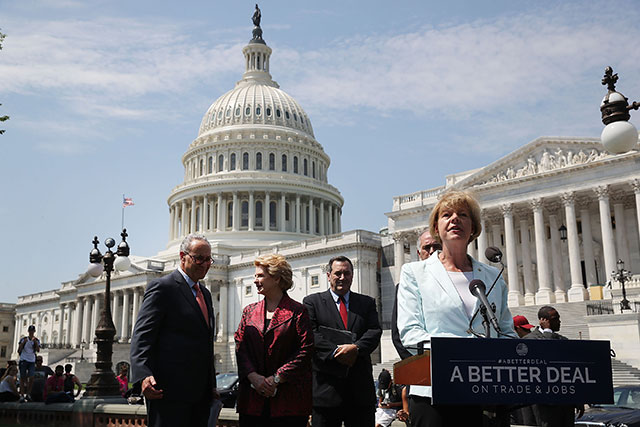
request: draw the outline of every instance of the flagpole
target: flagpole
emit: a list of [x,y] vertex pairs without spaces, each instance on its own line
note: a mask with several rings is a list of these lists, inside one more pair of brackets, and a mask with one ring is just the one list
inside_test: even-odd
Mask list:
[[123,198],[122,203],[122,217],[121,230],[124,229],[124,219],[125,201],[125,196],[123,193],[122,198]]

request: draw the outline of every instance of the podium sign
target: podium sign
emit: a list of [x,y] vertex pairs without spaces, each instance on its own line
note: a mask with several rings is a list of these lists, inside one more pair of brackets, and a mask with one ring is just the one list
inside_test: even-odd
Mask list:
[[486,339],[433,337],[431,341],[431,378],[434,404],[492,404],[541,403],[556,404],[613,403],[613,388],[609,341],[499,339]]

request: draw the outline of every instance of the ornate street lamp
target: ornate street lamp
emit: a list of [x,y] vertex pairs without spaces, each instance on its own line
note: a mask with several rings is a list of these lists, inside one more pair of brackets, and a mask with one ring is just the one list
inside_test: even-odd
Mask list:
[[115,267],[121,271],[127,270],[131,264],[128,257],[130,249],[126,241],[127,234],[124,228],[121,234],[123,240],[119,245],[115,254],[110,250],[115,246],[115,241],[112,237],[105,240],[105,244],[108,248],[105,254],[101,254],[98,248],[99,242],[96,235],[93,240],[94,248],[90,253],[90,265],[87,271],[92,277],[99,277],[103,271],[106,275],[106,282],[105,297],[100,319],[95,331],[97,350],[96,370],[92,374],[91,378],[86,388],[85,396],[97,397],[114,396],[120,396],[119,385],[112,367],[113,342],[116,331],[112,318],[110,302],[110,285],[111,273]]
[[81,345],[81,356],[80,361],[84,361],[84,352],[85,344],[86,344],[84,340],[82,340]]
[[600,108],[602,115],[602,121],[605,126],[601,135],[601,140],[606,150],[611,153],[616,154],[624,153],[633,149],[638,143],[638,132],[634,125],[629,122],[630,117],[629,110],[633,109],[637,111],[640,107],[640,103],[634,102],[629,106],[627,97],[615,90],[615,85],[618,79],[618,75],[614,73],[610,66],[605,69],[605,74],[602,80],[602,85],[607,85],[608,91],[601,104]]
[[611,279],[617,281],[621,283],[622,293],[623,298],[620,303],[621,311],[628,310],[632,311],[629,300],[627,300],[626,295],[625,283],[631,279],[631,272],[624,269],[624,261],[621,259],[619,259],[616,264],[618,270],[611,273]]
[[560,238],[563,242],[567,240],[567,229],[565,225],[563,223],[559,228],[558,230],[560,235]]

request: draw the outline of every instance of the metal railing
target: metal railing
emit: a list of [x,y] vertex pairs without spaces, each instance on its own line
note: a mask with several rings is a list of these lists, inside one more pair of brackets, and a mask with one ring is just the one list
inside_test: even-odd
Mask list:
[[[620,311],[616,309],[618,304],[617,302],[607,300],[605,301],[590,302],[586,304],[586,311],[588,316],[598,315],[613,314]],[[636,313],[640,312],[640,302],[634,301],[630,303],[632,311]],[[617,305],[614,307],[614,303]]]

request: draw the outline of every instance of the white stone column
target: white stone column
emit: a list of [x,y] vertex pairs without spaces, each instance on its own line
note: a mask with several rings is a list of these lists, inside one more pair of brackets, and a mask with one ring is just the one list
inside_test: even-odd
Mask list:
[[[612,272],[617,269],[616,262],[616,252],[613,235],[611,219],[611,215],[609,201],[609,190],[607,185],[594,188],[598,198],[602,238],[603,253],[605,266],[604,267],[604,280],[608,281]],[[610,298],[610,290],[606,286],[603,290],[605,298]]]
[[536,290],[534,281],[532,275],[532,264],[530,251],[529,228],[529,224],[525,214],[529,212],[522,212],[520,222],[520,230],[519,228],[520,235],[521,249],[524,285],[525,292],[524,299],[525,305],[533,305],[536,303],[535,298]]
[[13,353],[17,354],[18,344],[19,346],[19,341],[21,337],[22,324],[23,316],[17,315],[15,317],[14,338],[13,342],[14,346],[14,347],[11,352],[13,355]]
[[60,314],[58,326],[58,344],[62,344],[63,340],[64,324],[64,316],[67,303],[61,303],[60,306]]
[[301,214],[300,209],[301,211],[300,202],[300,195],[298,194],[296,195],[295,216],[295,229],[296,233],[300,233],[301,231]]
[[614,200],[613,209],[614,207],[614,215],[616,226],[615,233],[615,237],[617,245],[616,248],[617,258],[622,259],[627,269],[631,269],[627,236],[628,231],[627,230],[624,212],[624,194],[616,194]]
[[280,216],[280,220],[279,231],[284,232],[286,231],[286,197],[285,193],[281,193],[280,202],[280,211],[279,209]]
[[72,344],[74,346],[78,346],[82,340],[83,310],[84,306],[84,302],[82,298],[76,298],[76,306],[75,310],[74,319],[75,324],[74,329]]
[[568,298],[570,302],[588,300],[588,294],[582,282],[582,273],[580,259],[580,255],[579,238],[577,228],[577,224],[575,212],[575,194],[571,192],[562,193],[561,199],[565,208],[565,215],[567,223],[567,235],[571,281],[571,286],[568,292]]
[[121,291],[112,291],[113,294],[112,311],[114,325],[116,329],[116,336],[115,334],[116,339],[122,337],[121,309],[120,300],[120,295]]
[[410,262],[418,261],[418,241],[417,243],[418,236],[417,232],[409,232],[407,236],[407,238],[409,245]]
[[325,235],[325,227],[324,206],[324,202],[321,198],[319,208],[319,219],[318,217],[319,225],[319,234],[321,235]]
[[488,263],[490,261],[486,259],[485,254],[486,248],[488,247],[487,240],[487,234],[486,223],[485,219],[486,211],[482,211],[481,221],[482,231],[478,238],[478,247],[477,260],[484,263]]
[[554,289],[555,298],[556,302],[566,302],[567,300],[563,269],[562,264],[562,244],[558,229],[559,227],[557,218],[559,210],[558,204],[554,203],[549,208],[549,222],[551,238],[551,247],[552,265]]
[[337,211],[337,219],[338,233],[341,233],[342,228],[341,227],[341,208],[338,208]]
[[533,211],[534,217],[535,242],[536,252],[536,258],[538,281],[538,289],[536,293],[535,304],[548,304],[554,302],[554,296],[551,287],[549,264],[549,260],[547,252],[547,244],[542,204],[542,199],[538,198],[531,200],[530,204]]
[[181,203],[181,219],[180,236],[183,237],[187,235],[188,234],[187,221],[187,213],[186,202],[184,199]]
[[136,287],[132,289],[133,295],[133,309],[131,323],[131,329],[133,332],[138,315],[140,304],[140,288]]
[[173,232],[174,214],[174,210],[173,206],[170,206],[169,209],[169,232],[168,239],[170,242],[173,238]]
[[518,276],[518,265],[514,227],[513,220],[513,206],[510,204],[503,204],[501,208],[504,220],[505,236],[508,280],[508,286],[509,290],[508,297],[508,302],[509,306],[515,306],[522,305],[523,301],[523,297],[520,291]]
[[314,207],[313,198],[309,196],[309,225],[308,223],[309,234],[315,234],[315,211]]
[[129,323],[130,305],[129,298],[130,291],[124,288],[123,293],[122,316],[121,333],[121,337],[123,342],[127,342],[131,335]]
[[270,221],[271,217],[270,212],[271,214],[270,205],[270,194],[269,192],[265,192],[265,196],[264,213],[263,217],[264,225],[264,230],[266,231],[270,231]]
[[218,193],[217,196],[217,203],[218,207],[217,218],[217,226],[216,230],[217,232],[221,232],[225,230],[225,212],[223,200],[222,193]]
[[635,196],[635,205],[637,221],[637,226],[639,234],[639,239],[640,237],[640,179],[636,179],[631,180],[631,185],[633,189]]
[[401,271],[401,269],[404,263],[404,236],[400,233],[393,233],[394,245],[394,259],[395,275],[394,279],[396,284],[399,283]]
[[192,196],[191,203],[191,207],[190,222],[189,233],[195,233],[196,231],[196,211],[197,207],[196,198]]
[[597,280],[595,266],[595,260],[593,248],[593,240],[589,207],[590,207],[590,198],[582,198],[579,202],[582,233],[583,249],[586,277],[588,286],[596,284]]
[[65,320],[64,333],[64,339],[62,342],[65,344],[71,345],[71,341],[72,313],[74,313],[77,305],[73,302],[68,302],[67,305],[67,316]]
[[229,289],[228,287],[228,283],[221,281],[219,289],[220,289],[220,293],[219,314],[220,322],[217,336],[219,341],[226,342],[228,339],[227,335],[228,331],[228,312],[229,314],[228,305],[228,293]]
[[82,341],[88,344],[91,342],[92,334],[91,327],[91,323],[92,315],[91,317],[92,296],[84,296],[84,311],[82,329]]
[[[492,246],[502,249],[503,247],[501,240],[501,235],[502,227],[497,221],[492,224]],[[506,230],[505,232],[505,241],[506,239]],[[502,220],[504,221],[503,217]]]
[[237,231],[239,227],[238,226],[238,211],[239,213],[238,204],[238,195],[237,191],[234,191],[232,197],[232,227],[232,231]]
[[209,195],[205,194],[203,196],[203,200],[201,212],[201,232],[205,232],[208,231],[208,225],[209,221],[207,220],[209,216],[209,203],[208,196]]
[[253,231],[255,227],[255,207],[254,192],[250,190],[249,195],[249,200],[248,217],[249,215],[248,222],[248,231]]

